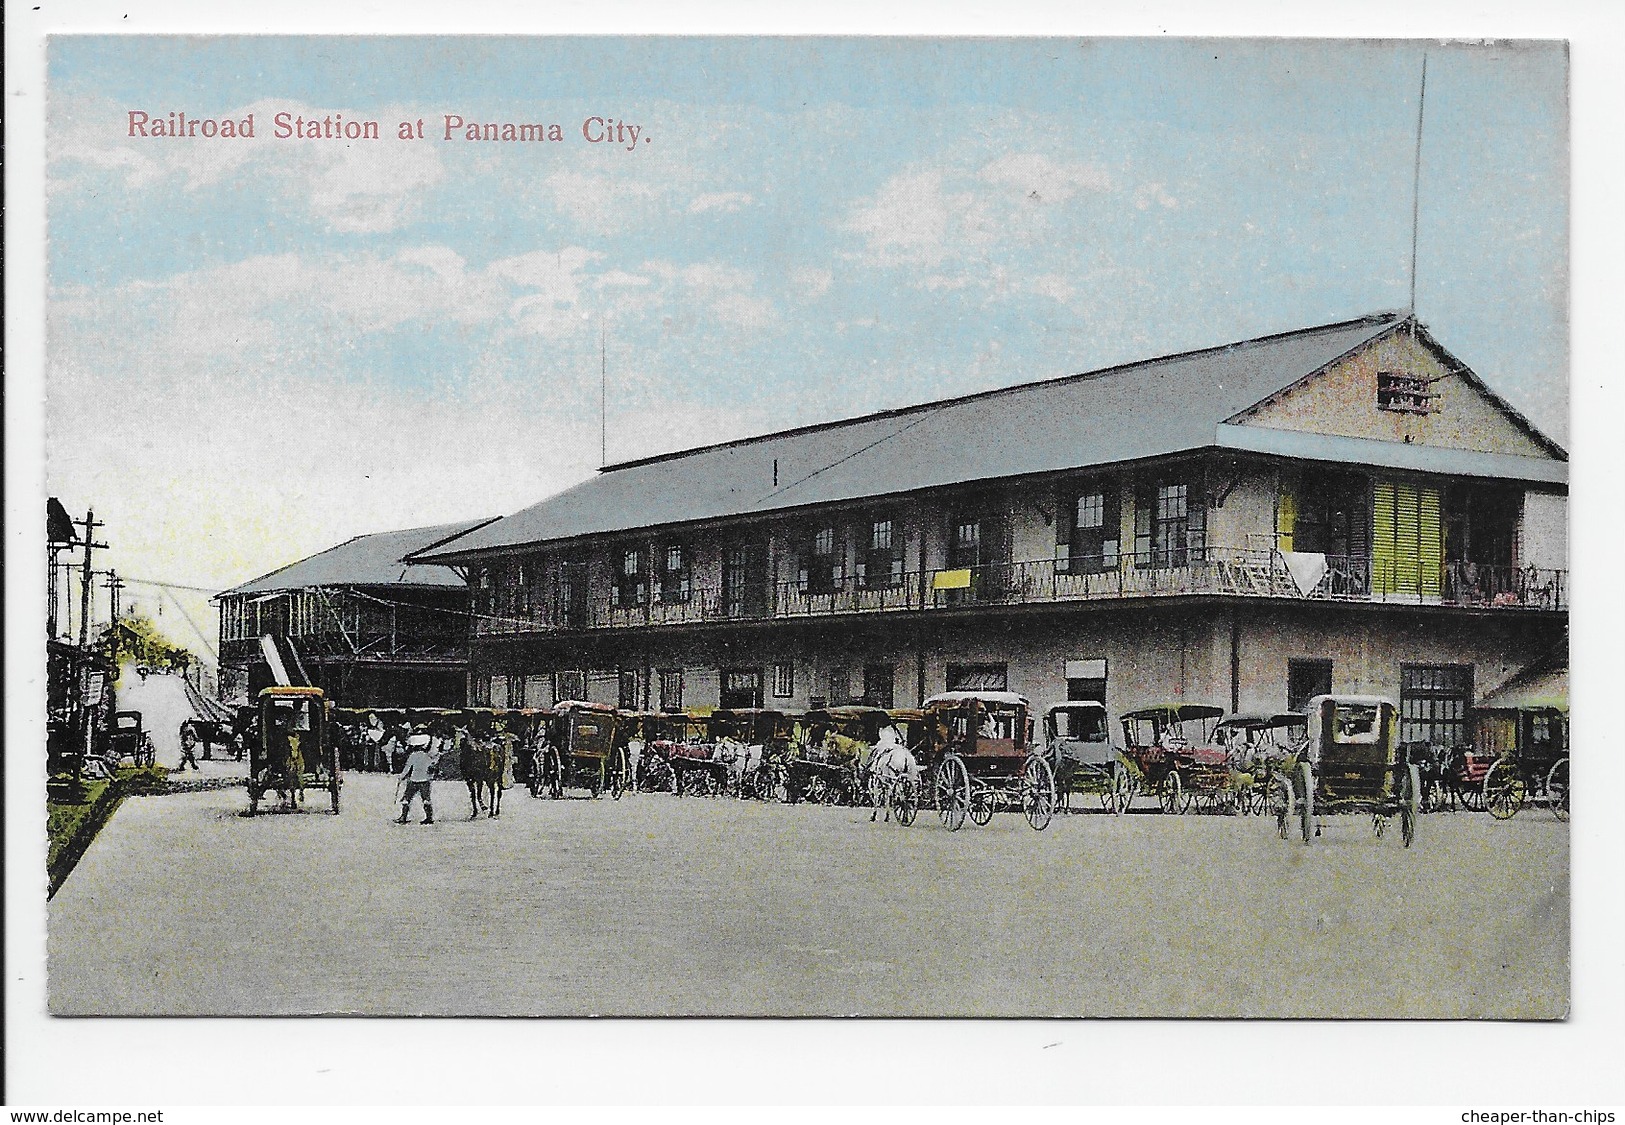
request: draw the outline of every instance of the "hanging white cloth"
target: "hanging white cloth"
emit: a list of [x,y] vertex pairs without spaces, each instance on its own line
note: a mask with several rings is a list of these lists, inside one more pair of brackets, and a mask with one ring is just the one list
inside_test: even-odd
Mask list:
[[1302,552],[1284,552],[1280,552],[1284,563],[1295,584],[1302,595],[1309,596],[1318,586],[1328,571],[1327,557],[1324,553]]

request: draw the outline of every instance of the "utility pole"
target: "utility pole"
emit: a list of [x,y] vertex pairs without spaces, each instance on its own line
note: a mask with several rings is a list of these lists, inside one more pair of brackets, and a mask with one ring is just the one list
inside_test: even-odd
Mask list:
[[105,572],[105,588],[109,591],[112,651],[116,658],[120,645],[120,639],[117,632],[120,613],[120,592],[125,584],[118,577],[116,571],[110,569]]
[[79,634],[79,646],[82,651],[88,644],[90,609],[92,586],[92,552],[96,549],[106,549],[108,544],[95,542],[95,529],[106,524],[94,520],[94,509],[88,509],[86,519],[81,524],[84,528],[84,557],[82,562],[81,583],[81,616]]

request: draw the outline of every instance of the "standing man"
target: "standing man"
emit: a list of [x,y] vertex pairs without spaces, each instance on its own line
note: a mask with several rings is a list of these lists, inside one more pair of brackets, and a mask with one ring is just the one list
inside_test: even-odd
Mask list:
[[433,760],[429,750],[429,740],[426,734],[415,735],[409,739],[409,748],[400,776],[404,786],[400,816],[395,823],[406,824],[410,805],[413,795],[420,796],[424,815],[422,823],[427,824],[433,823],[433,813],[431,791]]

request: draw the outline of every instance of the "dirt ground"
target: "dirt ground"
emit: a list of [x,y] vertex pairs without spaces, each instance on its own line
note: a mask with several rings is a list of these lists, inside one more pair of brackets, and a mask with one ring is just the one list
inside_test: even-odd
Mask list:
[[461,784],[436,783],[437,824],[394,825],[393,778],[347,775],[342,816],[326,814],[326,795],[311,793],[309,812],[241,818],[242,789],[129,799],[49,906],[49,1001],[54,1014],[839,1015],[908,1016],[1561,1017],[1568,1006],[1569,828],[1538,808],[1501,823],[1481,814],[1431,814],[1408,852],[1393,831],[1376,840],[1368,818],[1333,818],[1313,846],[1280,841],[1259,818],[1071,815],[1034,834],[1018,814],[948,834],[928,812],[911,828],[869,822],[867,810],[635,794],[623,800],[536,800],[510,789],[501,819],[471,821]]

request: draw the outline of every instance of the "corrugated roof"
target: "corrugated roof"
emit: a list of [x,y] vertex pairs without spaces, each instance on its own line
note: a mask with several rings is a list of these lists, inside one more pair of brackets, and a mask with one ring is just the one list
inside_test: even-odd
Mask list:
[[327,550],[261,576],[217,596],[257,594],[321,586],[464,586],[463,579],[445,565],[403,561],[410,555],[435,547],[453,538],[493,522],[489,518],[358,536]]
[[1387,313],[1070,376],[605,467],[592,479],[418,557],[455,559],[482,551],[596,534],[754,514],[965,483],[1124,462],[1215,447],[1220,425],[1240,412],[1396,328],[1406,320],[1404,313]]
[[1324,461],[1452,475],[1551,484],[1567,484],[1568,462],[1533,457],[1270,428],[1223,424],[1217,427],[1216,444],[1223,448],[1271,454],[1298,459]]

